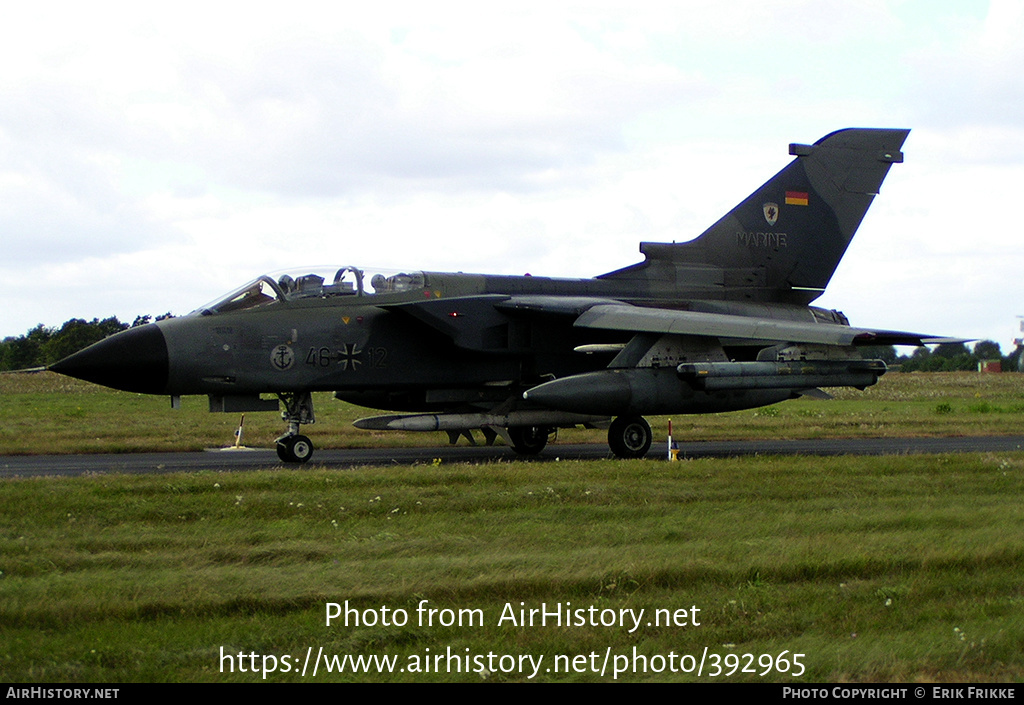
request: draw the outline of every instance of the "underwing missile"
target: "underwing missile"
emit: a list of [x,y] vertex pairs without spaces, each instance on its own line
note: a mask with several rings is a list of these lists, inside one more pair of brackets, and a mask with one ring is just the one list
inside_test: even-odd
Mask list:
[[416,432],[449,431],[489,427],[508,428],[513,427],[595,425],[606,423],[610,420],[604,416],[568,413],[548,410],[521,410],[504,414],[470,413],[396,415],[386,415],[362,418],[355,421],[353,425],[358,428],[366,430],[392,430]]

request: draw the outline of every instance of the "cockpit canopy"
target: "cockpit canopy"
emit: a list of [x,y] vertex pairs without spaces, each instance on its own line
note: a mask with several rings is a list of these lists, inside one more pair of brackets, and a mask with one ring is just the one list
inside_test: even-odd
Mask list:
[[421,289],[426,285],[423,272],[406,272],[350,267],[288,270],[264,275],[196,310],[192,315],[212,315],[265,306],[282,301],[339,296],[372,296],[406,292]]

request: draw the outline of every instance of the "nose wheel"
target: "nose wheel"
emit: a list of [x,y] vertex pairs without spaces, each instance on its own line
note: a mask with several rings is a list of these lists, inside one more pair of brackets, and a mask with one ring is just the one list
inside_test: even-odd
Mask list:
[[315,423],[311,393],[306,393],[278,394],[279,398],[285,406],[285,410],[282,414],[282,419],[288,423],[289,431],[276,440],[276,450],[279,457],[285,463],[299,464],[307,462],[311,459],[314,451],[314,445],[309,438],[299,433],[301,424],[310,424]]
[[305,463],[312,457],[314,450],[313,442],[307,437],[303,435],[296,435],[292,436],[286,435],[277,440],[276,447],[277,453],[280,459],[286,463]]

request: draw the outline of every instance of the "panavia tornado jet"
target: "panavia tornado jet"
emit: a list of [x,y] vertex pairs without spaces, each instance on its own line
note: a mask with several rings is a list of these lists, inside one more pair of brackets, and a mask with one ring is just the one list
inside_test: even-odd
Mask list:
[[479,429],[489,444],[500,435],[518,453],[537,454],[558,427],[607,427],[609,448],[619,457],[644,457],[653,439],[645,415],[714,413],[760,407],[803,395],[828,397],[821,387],[869,387],[887,370],[883,361],[864,358],[859,349],[872,345],[920,345],[943,340],[923,334],[852,327],[844,314],[808,305],[822,294],[892,164],[902,162],[907,129],[846,129],[829,134],[813,144],[790,144],[791,162],[692,242],[640,244],[643,262],[587,279],[378,270],[344,267],[264,275],[186,316],[144,325],[116,334],[51,366],[54,371],[121,390],[166,395],[208,394],[211,411],[281,410],[288,429],[275,443],[283,462],[308,462],[315,448],[300,426],[315,423],[311,392],[331,391],[337,399],[392,413],[360,419],[354,425],[365,430],[447,431],[452,442]]

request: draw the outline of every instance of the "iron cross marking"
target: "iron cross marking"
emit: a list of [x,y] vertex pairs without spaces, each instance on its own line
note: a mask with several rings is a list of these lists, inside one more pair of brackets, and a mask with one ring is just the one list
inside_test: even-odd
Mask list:
[[338,352],[338,359],[343,371],[353,370],[363,362],[357,358],[363,352],[352,343],[346,343],[344,350]]

